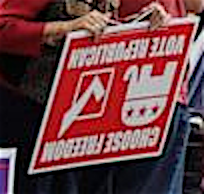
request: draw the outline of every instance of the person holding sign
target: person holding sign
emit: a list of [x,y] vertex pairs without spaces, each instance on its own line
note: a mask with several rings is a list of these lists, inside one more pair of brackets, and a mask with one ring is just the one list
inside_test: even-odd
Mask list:
[[[2,129],[0,135],[0,145],[17,145],[20,149],[19,176],[17,176],[19,186],[17,192],[22,194],[27,193],[32,194],[69,193],[74,194],[79,193],[101,193],[100,191],[103,175],[103,168],[99,167],[95,167],[96,169],[88,169],[87,174],[82,169],[82,173],[88,176],[86,180],[82,180],[87,184],[86,188],[78,186],[76,179],[77,172],[63,172],[53,175],[39,175],[36,177],[26,177],[25,161],[28,156],[28,149],[31,145],[37,125],[44,108],[43,108],[51,82],[57,60],[57,54],[60,53],[60,43],[68,32],[84,29],[89,31],[89,33],[95,37],[100,37],[105,27],[109,24],[114,25],[119,23],[113,21],[112,17],[123,22],[129,14],[138,13],[144,8],[144,12],[150,9],[153,11],[150,17],[152,31],[159,27],[169,18],[169,13],[173,16],[181,16],[185,15],[184,5],[182,1],[158,1],[154,4],[149,4],[153,1],[138,1],[124,0],[120,2],[116,0],[112,1],[77,1],[71,0],[66,2],[62,0],[51,1],[51,0],[32,1],[20,0],[1,0],[0,5],[0,60],[1,76],[0,97],[1,111],[0,128]],[[146,168],[145,173],[147,176],[146,169],[153,169],[152,173],[161,164],[167,164],[164,162],[156,161],[154,162],[147,162],[123,166],[112,165],[117,168],[114,172],[117,176],[114,188],[116,193],[135,193],[135,183],[138,189],[141,185],[140,181],[138,180],[132,184],[135,179],[135,170]],[[127,168],[127,171],[122,172],[120,168]],[[120,173],[124,175],[125,180],[119,175]],[[84,177],[80,175],[77,179],[83,179]],[[145,185],[154,183],[149,181]],[[114,16],[110,13],[113,9]],[[149,194],[146,190],[143,194]],[[95,174],[96,171],[101,174]],[[129,183],[125,183],[127,179]],[[105,168],[105,171],[110,168]]]
[[[125,163],[125,164],[118,167],[117,170],[113,171],[113,175],[116,187],[116,193],[119,194],[131,193],[146,194],[167,194],[171,193],[178,194],[183,194],[182,188],[184,172],[185,160],[185,153],[187,145],[189,135],[190,131],[188,124],[187,108],[186,104],[187,88],[187,82],[188,82],[187,78],[183,85],[181,90],[181,94],[177,104],[176,110],[174,114],[174,118],[172,121],[170,130],[172,131],[168,140],[166,144],[166,148],[163,155],[160,158],[151,160]],[[198,13],[203,10],[203,1],[192,1],[188,0],[184,1],[174,1],[163,0],[155,2],[160,2],[166,12],[172,17],[181,17],[185,16],[187,11]],[[124,8],[126,12],[123,16],[129,15],[132,11],[133,14],[139,5],[130,0],[131,4],[126,1],[123,5],[125,6],[120,8]],[[152,14],[150,19],[155,21],[155,27],[159,23]],[[146,2],[141,1],[141,5]],[[152,4],[150,4],[149,9],[151,9]],[[124,177],[129,176],[128,180]],[[138,10],[142,10],[139,7]],[[168,15],[167,21],[169,17]]]
[[[133,193],[142,194],[181,194],[183,193],[182,189],[184,173],[185,153],[188,141],[188,138],[190,131],[188,124],[188,118],[186,101],[187,91],[187,79],[182,86],[180,98],[179,98],[170,129],[172,131],[168,140],[164,154],[160,158],[154,159],[149,159],[138,161],[125,162],[122,165],[118,164],[112,165],[112,170],[103,172],[102,171],[104,177],[103,182],[98,180],[98,185],[94,174],[99,174],[100,170],[97,166],[92,172],[88,170],[87,173],[89,178],[85,184],[86,193],[105,193],[124,194],[135,194]],[[167,23],[170,17],[184,17],[188,11],[198,13],[203,10],[203,1],[184,0],[186,1],[178,0],[174,1],[168,0],[153,1],[149,0],[136,1],[132,0],[123,0],[119,9],[119,21],[127,22],[136,20],[137,21],[143,20],[142,15],[151,21],[150,30],[154,30],[159,27]],[[90,185],[93,181],[94,185]]]
[[102,13],[96,10],[91,11],[91,7],[82,2],[69,1],[67,2],[59,0],[53,1],[49,0],[35,1],[13,0],[12,1],[4,0],[0,2],[0,70],[1,77],[0,86],[0,102],[1,106],[0,115],[0,146],[17,146],[19,149],[19,161],[17,160],[16,190],[15,193],[44,194],[49,194],[59,192],[63,194],[66,193],[74,194],[78,193],[78,186],[76,182],[76,173],[70,172],[62,172],[58,175],[40,175],[36,177],[28,177],[27,172],[27,168],[29,157],[29,151],[32,151],[31,144],[34,140],[37,124],[41,119],[39,115],[43,110],[43,104],[45,101],[48,90],[49,83],[51,83],[51,76],[54,71],[57,64],[57,56],[60,51],[60,43],[66,33],[82,29],[86,29],[92,34],[99,34],[104,27],[110,22],[111,13]]

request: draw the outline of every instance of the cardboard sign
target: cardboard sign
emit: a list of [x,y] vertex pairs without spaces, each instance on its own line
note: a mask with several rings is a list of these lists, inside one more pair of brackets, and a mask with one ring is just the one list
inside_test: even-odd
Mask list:
[[0,193],[3,194],[13,194],[14,188],[14,183],[15,167],[16,153],[16,149],[14,148],[0,148]]
[[149,31],[147,28],[148,23],[134,23],[113,27],[108,27],[103,35],[99,40],[94,42],[85,31],[68,34],[46,109],[32,158],[28,174],[32,174],[89,165],[96,164],[151,157],[161,156],[168,133],[172,117],[186,69],[187,55],[190,44],[193,39],[196,23],[189,19],[171,20],[168,26],[154,31]]

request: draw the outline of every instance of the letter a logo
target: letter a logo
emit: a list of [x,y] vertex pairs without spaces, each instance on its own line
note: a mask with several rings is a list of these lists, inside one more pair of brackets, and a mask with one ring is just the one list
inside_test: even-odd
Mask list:
[[106,105],[107,105],[108,98],[113,81],[114,75],[114,69],[112,68],[105,68],[107,69],[99,70],[95,70],[87,72],[83,72],[80,77],[80,79],[77,86],[72,105],[65,113],[62,119],[61,125],[60,129],[58,133],[58,138],[61,138],[72,124],[74,121],[79,120],[92,119],[100,117],[102,117],[104,113]]

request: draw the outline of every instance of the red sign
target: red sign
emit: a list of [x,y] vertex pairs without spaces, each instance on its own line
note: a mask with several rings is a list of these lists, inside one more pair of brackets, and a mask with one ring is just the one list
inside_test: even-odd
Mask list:
[[82,166],[141,158],[154,157],[161,155],[169,131],[169,127],[186,69],[187,53],[194,34],[195,26],[195,22],[188,19],[173,20],[169,26],[155,31],[148,31],[145,23],[139,24],[127,24],[115,27],[109,27],[101,38],[95,43],[84,31],[72,33],[68,35],[58,69],[55,78],[42,123],[29,170],[29,174],[65,169]]

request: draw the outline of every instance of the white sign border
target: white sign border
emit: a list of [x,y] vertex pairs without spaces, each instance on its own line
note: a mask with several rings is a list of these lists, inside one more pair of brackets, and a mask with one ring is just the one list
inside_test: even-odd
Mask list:
[[9,171],[8,178],[8,189],[7,194],[13,194],[14,192],[14,187],[15,171],[15,166],[16,160],[17,148],[0,148],[0,159],[8,159],[9,161],[9,169],[8,173]]
[[[194,29],[192,35],[190,39],[189,46],[184,62],[184,67],[179,80],[177,89],[175,94],[176,96],[173,102],[170,112],[166,127],[165,127],[163,136],[164,136],[159,149],[157,152],[148,153],[117,157],[117,158],[100,159],[92,161],[82,162],[71,164],[60,165],[60,166],[47,167],[39,169],[34,169],[35,164],[40,148],[46,126],[51,110],[52,106],[58,86],[62,71],[64,67],[64,63],[68,49],[72,39],[88,37],[88,32],[84,30],[70,33],[67,36],[57,70],[52,87],[41,125],[40,129],[34,149],[28,171],[29,175],[60,170],[86,166],[100,164],[110,163],[136,159],[145,158],[156,157],[162,154],[166,139],[168,134],[169,128],[180,91],[180,87],[185,74],[185,69],[186,69],[189,56],[189,52],[191,49],[191,45],[194,39],[198,26],[199,21],[196,17],[184,18],[175,18],[169,21],[168,25],[175,25],[194,24]],[[149,22],[133,22],[132,23],[124,24],[116,26],[107,27],[103,34],[113,33],[136,29],[140,29],[148,27]]]

